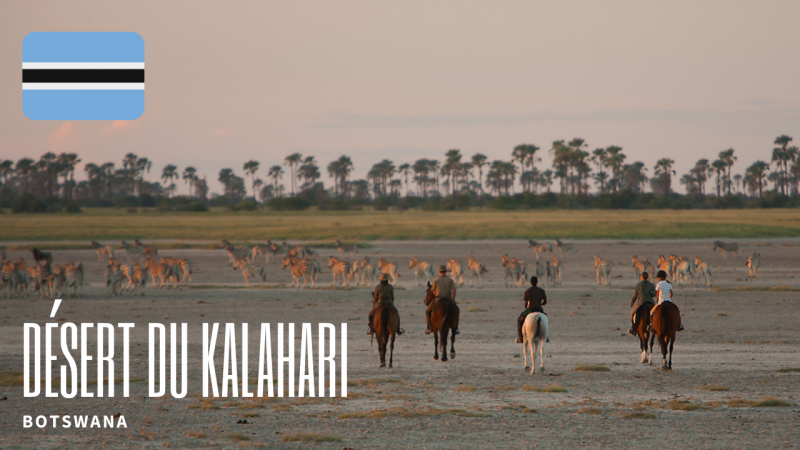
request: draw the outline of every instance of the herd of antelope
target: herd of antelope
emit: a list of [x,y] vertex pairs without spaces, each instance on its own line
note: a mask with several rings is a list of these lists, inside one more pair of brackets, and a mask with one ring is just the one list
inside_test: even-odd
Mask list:
[[[127,264],[119,263],[113,246],[91,241],[90,248],[96,251],[98,261],[105,261],[104,282],[110,294],[118,295],[127,291],[136,294],[150,282],[153,289],[176,287],[181,283],[192,280],[192,269],[189,260],[158,256],[156,246],[145,245],[137,239],[130,243],[123,240],[117,250],[126,252]],[[322,268],[318,251],[306,246],[269,242],[251,247],[234,245],[223,239],[220,247],[227,252],[233,269],[241,272],[248,287],[251,281],[266,282],[268,264],[281,261],[283,270],[289,268],[292,278],[291,288],[315,287]],[[8,261],[4,251],[0,249],[3,271],[0,287],[6,297],[18,297],[38,293],[42,297],[62,295],[65,290],[71,289],[73,297],[79,295],[84,284],[84,268],[81,263],[69,262],[54,265],[52,254],[35,248],[31,252],[34,264],[29,266],[22,257],[15,261]],[[577,253],[577,245],[556,240],[552,243],[529,240],[528,247],[534,251],[535,260],[531,266],[525,260],[501,254],[501,263],[506,287],[525,287],[530,276],[538,276],[541,286],[561,286],[564,255]],[[399,282],[400,266],[381,257],[376,261],[369,256],[355,257],[359,250],[357,244],[346,244],[337,239],[335,243],[339,256],[329,256],[327,266],[332,276],[331,283],[336,286],[371,287],[380,274],[387,273],[393,286]],[[631,263],[637,279],[644,270],[652,274],[658,270],[664,270],[670,279],[682,286],[691,286],[700,278],[708,288],[712,283],[712,267],[698,255],[692,258],[671,254],[658,256],[656,264],[632,254]],[[453,258],[443,261],[448,273],[459,286],[463,286],[465,271],[469,276],[469,286],[483,287],[484,278],[489,272],[486,266],[470,255],[466,265]],[[418,286],[431,281],[438,275],[438,263],[411,257],[408,265]],[[610,287],[612,266],[617,265],[594,255],[597,285]],[[742,255],[738,244],[714,241],[713,250],[720,249],[723,259],[729,252],[735,257]],[[746,261],[750,279],[755,278],[761,264],[760,253],[754,253]]]

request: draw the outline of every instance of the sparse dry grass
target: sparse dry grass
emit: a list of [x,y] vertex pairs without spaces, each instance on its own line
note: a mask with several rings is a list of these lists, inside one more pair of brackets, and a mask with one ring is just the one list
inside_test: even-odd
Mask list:
[[204,439],[208,436],[203,432],[197,431],[190,431],[186,434],[189,438],[198,439]]
[[602,413],[599,409],[591,407],[582,407],[578,412],[579,413],[584,414],[588,414],[597,415]]
[[454,389],[454,391],[459,392],[473,392],[477,390],[478,389],[473,386],[469,385],[465,386],[460,386]]
[[729,400],[726,404],[730,407],[752,407],[756,408],[765,407],[789,407],[793,406],[793,403],[784,400],[771,397],[765,397],[760,400],[754,401],[750,401],[742,399],[735,399]]
[[569,391],[565,388],[555,383],[547,387],[527,386],[523,386],[521,389],[524,391],[532,391],[544,393],[563,393]]
[[692,403],[688,401],[682,400],[675,400],[669,402],[669,406],[671,410],[687,411],[708,410],[714,409],[712,407],[700,404]]
[[719,386],[706,386],[705,389],[709,391],[716,392],[720,392],[727,391],[731,390],[727,387]]
[[285,442],[341,442],[342,438],[336,435],[321,433],[310,433],[301,432],[297,433],[290,433],[282,435],[282,440]]
[[255,418],[260,417],[260,414],[258,413],[244,413],[243,416],[243,418]]
[[782,368],[778,370],[779,373],[783,373],[800,372],[800,367],[785,367],[787,368]]
[[655,414],[641,411],[635,411],[630,413],[623,416],[624,419],[654,419],[657,417]]
[[240,433],[232,433],[227,435],[228,438],[233,441],[236,442],[250,441],[251,440],[250,436],[245,435]]
[[402,380],[397,378],[369,378],[371,379],[349,380],[347,381],[348,387],[367,387],[376,386],[380,384],[389,384],[402,383]]
[[724,312],[720,312],[715,315],[718,317],[728,317],[728,314]]
[[484,309],[475,307],[473,308],[469,308],[468,311],[469,312],[475,313],[480,312],[488,312],[488,309]]
[[[158,213],[154,209],[140,208],[139,214],[126,214],[124,210],[84,208],[83,214],[0,214],[0,229],[4,230],[4,240],[113,240],[144,236],[148,239],[227,240],[238,242],[261,242],[265,235],[275,239],[297,239],[327,241],[337,238],[346,240],[405,239],[445,239],[527,238],[533,235],[546,239],[561,237],[573,239],[608,238],[640,239],[650,238],[773,237],[800,237],[800,212],[796,209],[767,209],[753,215],[736,210],[547,210],[513,211],[479,210],[444,212],[411,211],[365,212],[229,212],[221,208],[213,208],[209,213]],[[640,226],[643,220],[647,221],[648,227]]]
[[725,291],[748,292],[800,292],[800,289],[790,286],[741,286],[739,287],[713,287],[712,289],[716,291]]
[[579,365],[574,368],[575,371],[590,372],[607,372],[611,370],[608,367],[603,365]]
[[0,386],[8,387],[17,386],[24,386],[24,376],[23,372],[7,370],[3,370],[5,371],[0,371]]
[[538,411],[534,409],[528,408],[527,406],[520,404],[511,404],[509,405],[504,405],[499,407],[500,410],[508,410],[517,411],[521,413],[538,413]]
[[461,409],[416,408],[412,408],[398,407],[399,408],[379,409],[375,409],[367,411],[350,413],[344,413],[337,416],[341,419],[382,419],[390,417],[410,419],[422,417],[445,415],[453,415],[458,417],[479,418],[491,417],[489,414],[473,411],[468,411]]
[[189,409],[208,410],[215,410],[220,409],[220,406],[215,403],[213,399],[207,398],[201,400],[197,403],[189,405]]

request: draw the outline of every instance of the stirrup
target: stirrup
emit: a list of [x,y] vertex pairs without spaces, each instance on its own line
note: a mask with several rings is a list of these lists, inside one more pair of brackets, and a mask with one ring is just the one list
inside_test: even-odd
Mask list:
[[396,333],[398,335],[402,335],[404,332],[405,331],[401,328],[400,327]]

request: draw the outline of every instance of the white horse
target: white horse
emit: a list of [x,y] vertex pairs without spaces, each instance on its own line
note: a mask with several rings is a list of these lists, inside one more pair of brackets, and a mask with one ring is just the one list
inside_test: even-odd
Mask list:
[[[538,350],[540,365],[540,373],[544,373],[544,347],[549,335],[549,323],[547,318],[544,314],[538,313],[532,313],[527,315],[522,327],[523,339],[523,350],[525,369],[526,370],[530,367],[531,375],[535,374],[535,355]],[[528,367],[526,350],[530,347],[531,365]]]

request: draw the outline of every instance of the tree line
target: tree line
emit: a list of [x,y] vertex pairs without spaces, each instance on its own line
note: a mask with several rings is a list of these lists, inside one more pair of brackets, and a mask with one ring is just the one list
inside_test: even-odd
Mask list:
[[[177,202],[185,205],[225,205],[253,209],[261,205],[276,209],[300,209],[313,205],[323,208],[344,209],[371,204],[380,209],[391,206],[445,209],[483,205],[498,207],[550,206],[667,207],[684,206],[715,207],[726,197],[728,206],[743,206],[747,200],[763,206],[796,205],[800,178],[800,153],[791,136],[781,135],[775,139],[769,161],[757,160],[740,173],[732,173],[737,159],[734,149],[722,150],[714,160],[703,158],[677,180],[686,189],[687,195],[678,195],[672,190],[676,174],[673,158],[661,158],[651,169],[640,161],[630,161],[620,146],[590,149],[584,139],[556,140],[547,150],[532,144],[519,144],[511,150],[511,159],[489,161],[486,155],[479,153],[467,156],[457,149],[448,150],[441,160],[424,158],[397,165],[389,159],[374,163],[364,179],[351,179],[354,165],[350,157],[344,155],[328,163],[325,169],[332,183],[325,185],[319,164],[315,157],[293,153],[264,171],[256,159],[244,162],[241,177],[231,168],[222,168],[216,176],[225,190],[222,196],[210,196],[206,178],[190,165],[181,170],[173,164],[164,165],[158,181],[145,180],[152,168],[152,161],[132,153],[126,155],[119,166],[112,162],[83,164],[86,180],[75,181],[74,174],[82,160],[74,153],[45,153],[38,161],[28,158],[0,161],[0,205],[22,211],[44,209],[53,204],[95,206],[161,206],[168,209]],[[548,153],[553,161],[550,167],[541,167],[543,153]],[[176,197],[180,180],[186,185],[187,195]],[[648,203],[635,200],[642,195]],[[707,192],[709,182],[713,188]]]

